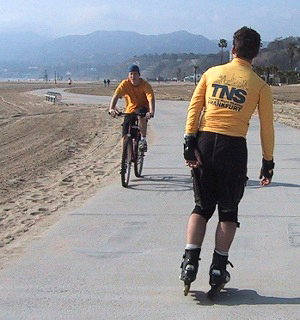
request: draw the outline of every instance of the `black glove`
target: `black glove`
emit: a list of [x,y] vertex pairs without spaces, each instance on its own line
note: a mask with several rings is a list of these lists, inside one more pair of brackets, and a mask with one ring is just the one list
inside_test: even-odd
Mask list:
[[147,112],[145,116],[148,121],[149,119],[154,117],[154,114],[151,112]]
[[273,170],[275,166],[275,162],[274,164],[273,160],[265,160],[263,157],[262,162],[262,167],[260,173],[260,179],[264,177],[268,179],[272,179],[273,174]]
[[197,141],[195,136],[185,136],[184,139],[184,159],[188,161],[197,161],[196,155],[195,154],[195,150],[197,145]]

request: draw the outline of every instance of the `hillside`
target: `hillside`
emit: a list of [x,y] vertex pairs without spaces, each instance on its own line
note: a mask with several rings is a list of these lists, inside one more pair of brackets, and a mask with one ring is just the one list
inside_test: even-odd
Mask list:
[[[199,74],[203,73],[209,67],[220,64],[221,60],[221,54],[209,54],[207,55],[190,53],[188,54],[167,54],[165,53],[161,55],[144,55],[132,58],[117,66],[106,71],[110,77],[115,77],[119,75],[126,76],[127,70],[127,66],[134,63],[139,65],[143,77],[150,79],[171,79],[175,78],[182,81],[187,76],[193,76],[196,68],[196,73]],[[227,62],[229,58],[229,52],[225,51],[223,54],[223,61]]]
[[[103,31],[98,31],[84,36],[69,36],[51,40],[32,35],[24,34],[10,38],[0,34],[0,43],[4,46],[0,58],[0,79],[45,79],[54,80],[55,75],[58,80],[70,78],[81,80],[96,80],[105,78],[116,79],[123,78],[127,73],[127,66],[132,63],[138,64],[144,78],[155,79],[169,79],[176,78],[181,80],[188,76],[193,76],[196,68],[199,75],[208,68],[229,60],[229,49],[231,45],[230,40],[222,56],[217,40],[209,40],[200,35],[194,35],[184,31],[180,31],[167,34],[145,36],[134,32],[127,32],[117,31],[113,32]],[[272,42],[264,44],[258,56],[253,62],[254,66],[261,70],[267,68],[283,72],[299,67],[300,53],[299,55],[300,38],[289,37],[285,39],[276,39]]]
[[269,66],[276,66],[283,71],[292,70],[300,65],[300,53],[299,49],[300,45],[300,37],[289,37],[284,39],[278,38],[268,44],[267,47],[261,50],[258,56],[254,61],[255,65],[264,67]]
[[179,31],[166,34],[152,35],[143,35],[135,32],[119,31],[97,31],[90,34],[84,35],[71,35],[62,37],[55,39],[47,39],[31,33],[26,33],[0,34],[1,53],[0,58],[0,62],[25,62],[33,65],[48,64],[62,65],[68,63],[84,63],[88,62],[92,64],[113,64],[121,62],[135,55],[171,53],[187,53],[191,52],[200,54],[214,53],[218,52],[218,44],[214,41],[209,40],[201,35],[195,35],[185,31]]

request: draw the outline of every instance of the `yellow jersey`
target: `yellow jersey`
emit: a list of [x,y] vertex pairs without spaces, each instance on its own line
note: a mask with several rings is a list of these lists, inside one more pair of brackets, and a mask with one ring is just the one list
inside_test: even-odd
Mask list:
[[250,63],[240,58],[235,58],[227,64],[210,68],[203,74],[193,94],[188,110],[185,133],[188,134],[194,134],[198,131],[207,131],[237,137],[246,137],[251,117],[257,107],[260,120],[260,131],[263,157],[267,160],[273,160],[274,144],[274,128],[272,95],[270,86],[253,71]]
[[115,92],[115,94],[119,95],[122,97],[124,96],[126,101],[125,112],[130,113],[134,112],[138,107],[149,107],[149,101],[153,99],[154,95],[151,85],[146,81],[140,78],[140,82],[138,86],[133,86],[131,82],[127,78],[120,83]]

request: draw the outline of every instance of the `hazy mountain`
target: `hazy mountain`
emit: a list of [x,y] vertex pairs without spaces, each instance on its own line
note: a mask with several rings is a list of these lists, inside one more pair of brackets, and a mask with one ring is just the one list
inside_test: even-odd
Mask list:
[[[181,77],[192,74],[196,65],[200,73],[209,67],[220,63],[221,59],[221,51],[218,45],[218,40],[209,40],[201,35],[196,35],[183,31],[179,31],[167,34],[151,35],[142,35],[136,32],[114,31],[99,31],[84,35],[73,35],[52,39],[45,38],[32,33],[0,34],[0,78],[5,79],[34,79],[46,77],[53,78],[55,74],[59,79],[71,76],[78,79],[97,79],[109,77],[114,78],[122,77],[126,75],[128,63],[138,63],[145,77],[154,78],[161,77],[166,78]],[[228,41],[228,45],[224,52],[223,62],[228,60],[232,41]]]
[[22,33],[4,33],[0,34],[0,61],[6,61],[20,63],[18,62],[31,61],[36,61],[38,57],[40,48],[47,42],[50,40],[31,32],[24,32]]
[[38,65],[43,64],[51,64],[60,65],[68,63],[79,63],[86,62],[108,64],[115,64],[125,60],[133,56],[138,56],[144,54],[181,53],[190,53],[190,52],[202,54],[215,53],[219,51],[217,43],[209,40],[201,35],[195,35],[184,31],[180,31],[167,34],[151,35],[142,35],[136,32],[114,31],[98,31],[85,35],[72,35],[50,40],[31,33],[13,34],[0,34],[0,41],[1,47],[0,62],[6,61],[27,62]]

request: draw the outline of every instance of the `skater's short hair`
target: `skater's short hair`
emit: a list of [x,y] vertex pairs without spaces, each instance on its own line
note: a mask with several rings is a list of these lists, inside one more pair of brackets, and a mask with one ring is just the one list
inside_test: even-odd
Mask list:
[[261,38],[259,33],[251,28],[244,26],[236,31],[233,36],[233,46],[234,46],[237,57],[244,58],[250,60],[251,60],[256,57],[259,51],[261,44]]

